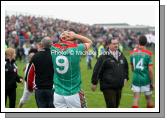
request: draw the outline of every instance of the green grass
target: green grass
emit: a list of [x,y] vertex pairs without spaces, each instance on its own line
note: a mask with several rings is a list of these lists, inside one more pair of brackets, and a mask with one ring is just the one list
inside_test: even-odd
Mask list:
[[[94,92],[91,91],[91,79],[92,71],[94,70],[88,70],[87,67],[86,62],[86,58],[84,57],[82,57],[80,65],[81,66],[82,82],[82,89],[84,90],[88,107],[91,108],[104,108],[106,107],[102,92],[99,89],[99,84],[97,90]],[[122,96],[120,106],[120,108],[131,108],[133,100],[133,94],[131,90],[131,82],[132,74],[130,66],[129,67],[129,76],[130,80],[128,82],[124,87],[122,92]],[[30,98],[28,102],[22,107],[27,108],[37,108],[35,100],[34,93],[33,93]],[[18,107],[18,104],[21,97],[23,93],[23,88],[24,88],[23,84],[18,84],[17,91],[16,103],[16,107]],[[25,68],[25,63],[22,61],[17,61],[18,68],[19,74],[23,76],[24,72],[23,71],[24,66]],[[145,108],[146,106],[146,101],[144,96],[142,93],[139,103],[140,107]],[[124,51],[124,55],[125,55],[129,63],[129,51]],[[96,59],[94,58],[92,62],[92,63],[93,68],[96,62]],[[154,98],[155,93],[153,91],[153,99],[155,102],[155,96]],[[153,55],[153,63],[155,63],[155,58]],[[8,108],[8,103],[7,106]]]

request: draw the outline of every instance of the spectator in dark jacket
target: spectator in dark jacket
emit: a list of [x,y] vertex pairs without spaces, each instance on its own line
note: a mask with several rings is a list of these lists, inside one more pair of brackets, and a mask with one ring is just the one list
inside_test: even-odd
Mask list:
[[109,46],[109,48],[107,52],[99,57],[96,64],[95,65],[92,77],[92,90],[95,91],[98,83],[98,80],[100,80],[100,88],[103,93],[105,99],[106,105],[109,108],[115,108],[119,107],[119,103],[120,103],[122,89],[124,85],[128,79],[128,64],[126,59],[122,53],[118,50],[118,47],[119,43],[117,38],[113,38],[110,43]]
[[26,79],[28,87],[28,89],[31,93],[35,88],[35,97],[37,105],[40,108],[52,108],[54,107],[53,102],[53,89],[52,91],[53,85],[53,73],[54,73],[52,60],[50,50],[51,45],[51,41],[49,37],[45,37],[45,38],[41,40],[40,50],[33,56],[31,61],[30,62],[26,75]]
[[19,83],[23,82],[23,81],[22,77],[19,76],[17,72],[17,67],[15,63],[15,55],[16,57],[15,49],[11,48],[7,48],[5,51],[5,62],[6,60],[5,67],[5,104],[6,106],[7,98],[8,96],[9,98],[9,108],[15,108],[16,96],[16,90],[17,86],[16,82],[20,82]]

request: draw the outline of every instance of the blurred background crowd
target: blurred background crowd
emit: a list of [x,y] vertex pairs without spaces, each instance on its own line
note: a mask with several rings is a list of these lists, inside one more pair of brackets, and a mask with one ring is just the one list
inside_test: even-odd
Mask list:
[[118,37],[122,48],[130,50],[134,48],[137,43],[138,45],[138,39],[139,35],[144,34],[147,38],[149,43],[148,46],[152,49],[154,49],[155,41],[155,31],[147,29],[133,29],[126,27],[127,28],[108,27],[98,24],[96,24],[92,25],[79,23],[66,20],[50,18],[36,16],[26,15],[6,15],[5,18],[5,47],[12,47],[16,49],[17,59],[22,59],[26,56],[27,56],[30,49],[36,49],[37,45],[37,43],[41,41],[41,39],[47,36],[51,37],[51,38],[54,43],[58,42],[60,33],[65,30],[73,29],[79,34],[89,37],[93,42],[93,46],[94,50],[97,50],[100,45],[104,45],[104,49],[106,47],[109,40],[114,37]]

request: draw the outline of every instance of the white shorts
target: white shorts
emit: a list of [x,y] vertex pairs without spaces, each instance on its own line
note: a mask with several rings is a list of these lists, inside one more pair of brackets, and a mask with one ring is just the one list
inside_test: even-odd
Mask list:
[[133,92],[144,92],[146,96],[147,95],[151,95],[152,93],[151,89],[150,88],[150,84],[149,84],[145,86],[136,86],[132,84],[132,88],[131,88]]
[[27,84],[28,83],[24,82],[24,89],[23,94],[20,100],[20,105],[22,103],[23,104],[28,100],[30,95],[31,95],[31,91],[30,93],[29,90],[27,88]]
[[80,92],[73,95],[67,96],[60,95],[54,92],[54,106],[57,108],[85,108],[87,107],[84,94],[81,90]]

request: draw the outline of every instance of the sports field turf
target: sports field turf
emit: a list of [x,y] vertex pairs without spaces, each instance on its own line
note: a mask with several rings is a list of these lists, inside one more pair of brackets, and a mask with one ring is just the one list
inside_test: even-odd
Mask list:
[[[88,107],[91,108],[104,108],[106,107],[103,96],[102,92],[100,92],[99,87],[98,85],[98,89],[94,92],[91,91],[91,77],[93,69],[91,70],[89,70],[87,69],[86,60],[85,56],[83,56],[80,63],[81,68],[82,82],[82,89],[84,90]],[[130,80],[128,82],[124,87],[123,89],[121,101],[120,106],[120,108],[129,108],[132,106],[133,96],[131,89],[131,82],[132,74],[130,66],[130,63],[129,66],[129,76]],[[35,100],[34,93],[33,93],[30,98],[28,102],[22,107],[25,108],[37,108]],[[17,90],[16,107],[18,107],[18,104],[21,97],[23,93],[24,84],[18,84]],[[25,63],[22,61],[17,61],[17,63],[19,74],[23,76],[24,72],[23,71],[23,67],[24,69]],[[144,95],[142,93],[139,106],[143,108],[146,107],[146,103]],[[124,55],[125,55],[129,63],[129,51],[124,51]],[[95,62],[96,64],[96,59],[94,58],[92,62],[92,66],[94,67]],[[155,94],[153,90],[153,99],[155,102]],[[154,61],[155,59],[153,55],[153,57],[153,63],[156,61]],[[7,106],[8,108],[8,103]]]

